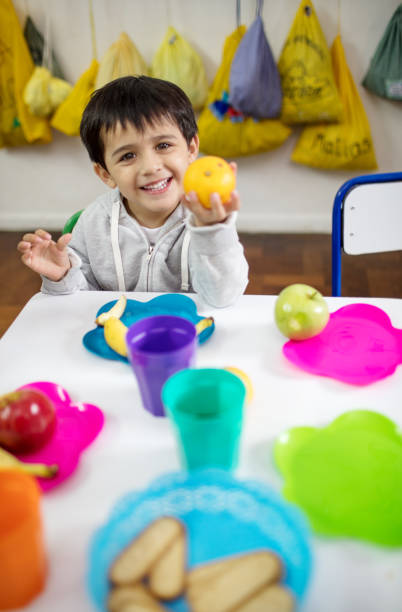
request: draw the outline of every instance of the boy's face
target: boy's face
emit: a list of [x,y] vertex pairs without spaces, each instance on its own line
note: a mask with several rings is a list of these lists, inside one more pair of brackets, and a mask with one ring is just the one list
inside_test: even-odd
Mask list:
[[107,171],[98,164],[94,165],[95,172],[111,188],[118,187],[130,211],[141,224],[148,227],[159,227],[179,204],[183,196],[183,178],[188,165],[198,156],[198,136],[195,136],[189,146],[176,124],[166,119],[162,119],[153,125],[147,124],[143,132],[138,131],[132,123],[126,123],[124,130],[120,123],[112,130],[103,135],[104,145],[104,157]]

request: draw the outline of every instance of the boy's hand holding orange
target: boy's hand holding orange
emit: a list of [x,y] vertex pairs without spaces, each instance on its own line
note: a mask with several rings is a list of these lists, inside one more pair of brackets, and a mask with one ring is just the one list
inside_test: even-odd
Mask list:
[[230,212],[239,209],[239,197],[235,190],[236,182],[236,164],[230,164],[220,157],[214,156],[205,156],[198,159],[189,165],[183,179],[183,184],[186,195],[185,201],[188,207],[195,215],[198,225],[206,225],[224,221]]

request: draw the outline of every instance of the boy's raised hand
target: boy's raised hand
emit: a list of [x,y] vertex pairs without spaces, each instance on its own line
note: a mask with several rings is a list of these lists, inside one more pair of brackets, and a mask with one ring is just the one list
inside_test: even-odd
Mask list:
[[22,254],[21,258],[22,262],[34,271],[45,276],[53,281],[58,281],[63,278],[71,266],[67,250],[67,246],[71,239],[72,234],[64,234],[55,242],[50,234],[42,229],[39,229],[32,233],[25,234],[17,246],[17,250]]
[[[240,199],[237,190],[234,190],[231,194],[230,201],[223,204],[218,193],[211,193],[210,200],[211,208],[204,207],[199,201],[195,191],[191,191],[186,194],[184,198],[184,203],[194,215],[196,221],[196,225],[200,226],[209,225],[225,221],[228,216],[231,212],[239,210],[240,206]],[[237,165],[232,161],[230,164],[236,174],[237,171]]]

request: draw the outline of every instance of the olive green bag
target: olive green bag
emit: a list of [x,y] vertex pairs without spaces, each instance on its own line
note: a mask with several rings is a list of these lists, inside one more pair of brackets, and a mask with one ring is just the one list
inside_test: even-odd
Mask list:
[[367,89],[379,96],[393,100],[402,100],[402,5],[401,3],[394,13],[379,43],[372,59],[367,73],[362,83]]

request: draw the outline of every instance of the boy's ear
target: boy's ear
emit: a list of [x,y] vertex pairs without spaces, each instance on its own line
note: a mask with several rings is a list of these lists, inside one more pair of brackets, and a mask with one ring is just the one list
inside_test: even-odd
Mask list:
[[107,185],[112,188],[112,189],[116,187],[116,184],[114,180],[106,169],[98,163],[94,163],[93,166],[95,172],[98,177]]
[[197,158],[199,150],[199,138],[197,133],[192,139],[189,145],[189,163],[193,162]]

